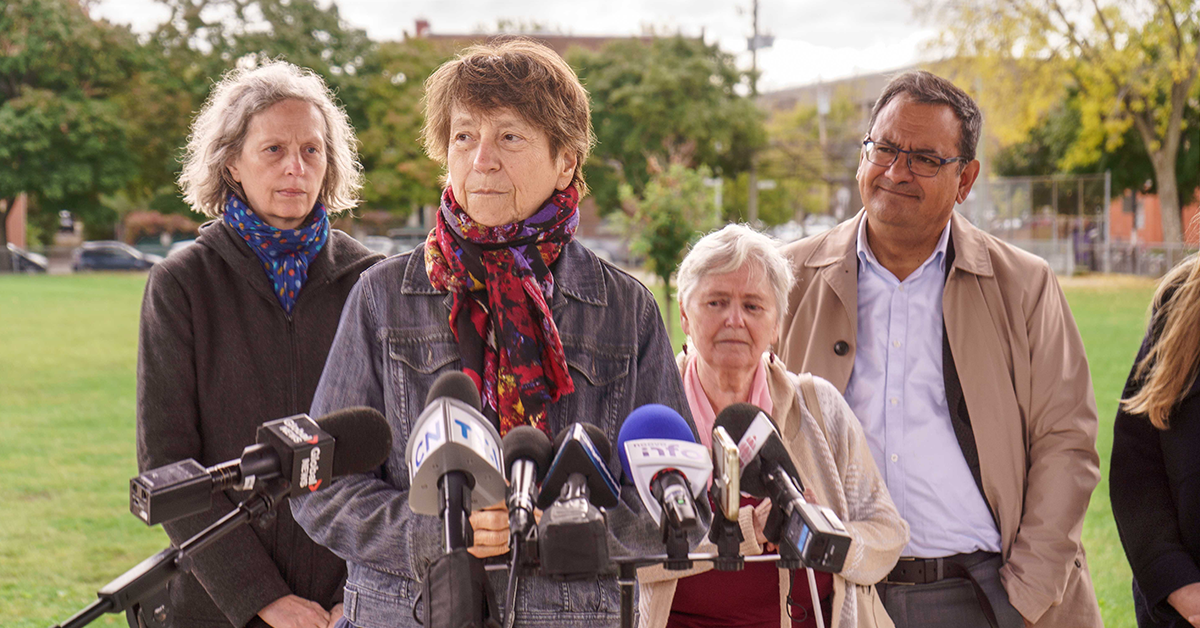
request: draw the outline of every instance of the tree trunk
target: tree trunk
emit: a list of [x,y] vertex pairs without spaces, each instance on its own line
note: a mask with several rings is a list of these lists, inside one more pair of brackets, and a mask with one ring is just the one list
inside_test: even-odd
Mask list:
[[7,233],[7,220],[16,201],[16,197],[7,199],[0,199],[4,204],[4,208],[0,215],[0,273],[9,273],[13,272],[12,256],[7,247],[8,242]]
[[1154,167],[1159,201],[1163,235],[1164,243],[1183,243],[1182,217],[1175,166],[1177,155],[1172,155],[1169,159],[1160,152],[1152,156],[1151,160]]

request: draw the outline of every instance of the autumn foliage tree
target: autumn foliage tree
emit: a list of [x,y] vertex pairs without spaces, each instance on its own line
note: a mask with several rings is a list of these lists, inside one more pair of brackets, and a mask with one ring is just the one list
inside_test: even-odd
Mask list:
[[1186,106],[1200,98],[1197,76],[1200,71],[1200,11],[1194,0],[917,0],[918,8],[943,26],[942,42],[968,70],[967,75],[979,77],[976,86],[1001,140],[1021,138],[1044,114],[1076,90],[1081,130],[1060,163],[1064,169],[1097,162],[1104,152],[1116,150],[1132,128],[1150,162],[1161,204],[1164,238],[1171,242],[1182,242],[1181,212],[1176,170],[1184,131]]

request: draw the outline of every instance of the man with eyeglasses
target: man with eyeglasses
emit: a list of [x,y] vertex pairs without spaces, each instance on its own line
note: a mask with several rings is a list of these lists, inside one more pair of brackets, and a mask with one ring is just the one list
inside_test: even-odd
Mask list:
[[865,209],[834,229],[784,247],[797,275],[778,352],[791,371],[819,374],[839,388],[862,423],[871,451],[896,505],[911,527],[911,539],[896,567],[875,587],[855,586],[856,596],[879,595],[897,627],[1102,626],[1080,537],[1089,498],[1099,479],[1096,410],[1085,351],[1061,289],[1046,262],[976,229],[953,208],[966,199],[981,169],[975,155],[983,116],[971,98],[947,80],[919,70],[893,78],[874,105],[856,176]]

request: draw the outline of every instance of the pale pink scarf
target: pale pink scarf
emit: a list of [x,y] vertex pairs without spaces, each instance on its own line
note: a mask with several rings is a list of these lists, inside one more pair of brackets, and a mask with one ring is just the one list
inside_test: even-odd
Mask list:
[[[716,412],[704,391],[698,372],[697,355],[693,353],[687,359],[683,381],[686,395],[693,418],[699,433],[701,443],[707,448],[711,448],[712,431],[715,423]],[[748,403],[755,405],[770,415],[774,411],[767,384],[766,371],[766,361],[770,358],[765,353],[757,366],[750,388]]]

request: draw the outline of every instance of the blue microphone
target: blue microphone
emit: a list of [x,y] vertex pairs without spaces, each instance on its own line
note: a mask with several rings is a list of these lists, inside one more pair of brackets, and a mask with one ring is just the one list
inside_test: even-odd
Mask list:
[[700,518],[694,501],[704,493],[712,472],[712,462],[707,448],[697,443],[691,428],[678,412],[664,405],[650,404],[635,409],[624,421],[618,435],[618,448],[623,470],[636,487],[642,502],[661,529],[669,560],[664,564],[667,569],[684,569],[692,567],[687,559],[688,532],[700,527]]

